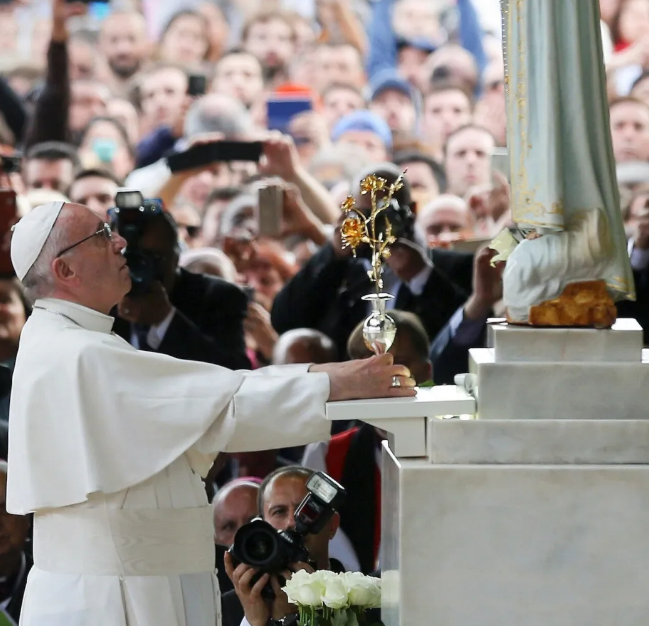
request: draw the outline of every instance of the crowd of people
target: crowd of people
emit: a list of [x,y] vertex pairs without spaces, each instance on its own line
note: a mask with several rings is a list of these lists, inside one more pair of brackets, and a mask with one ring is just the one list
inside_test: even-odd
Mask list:
[[[385,290],[396,296],[388,306],[397,326],[394,361],[407,367],[419,384],[448,384],[468,367],[468,349],[485,345],[488,318],[503,316],[501,273],[485,244],[511,223],[504,72],[498,0],[129,0],[107,3],[71,3],[64,0],[19,0],[0,5],[0,188],[16,192],[17,218],[52,200],[84,204],[109,223],[119,188],[136,189],[163,208],[147,219],[137,246],[160,261],[160,273],[147,292],[127,295],[114,312],[114,332],[139,349],[239,370],[273,365],[334,362],[370,356],[360,329],[369,309],[361,297],[371,291],[368,259],[344,246],[340,232],[343,200],[352,195],[361,211],[368,209],[368,197],[360,193],[360,180],[373,173],[393,183],[405,171],[405,186],[396,193],[399,236],[385,265]],[[290,527],[312,471],[324,471],[346,487],[348,496],[339,516],[308,541],[317,567],[375,572],[380,566],[380,471],[377,452],[385,434],[363,424],[336,424],[331,441],[308,446],[219,455],[205,485],[213,504],[218,567],[225,623],[261,626],[289,611],[281,596],[272,604],[250,591],[251,571],[235,567],[226,551],[240,525],[259,515],[279,529]],[[619,316],[637,318],[649,338],[649,0],[601,0],[603,54],[608,77],[611,135],[638,301],[618,303]],[[3,414],[0,457],[5,458],[11,371],[31,305],[17,279],[7,273],[0,278],[0,410]],[[17,621],[30,558],[28,521],[4,514],[0,554],[0,605]],[[222,160],[172,172],[166,158],[195,146],[225,140],[262,143],[260,162]],[[280,229],[273,237],[260,228],[260,188],[279,185],[283,201]],[[278,120],[276,104],[301,103],[301,111]]]

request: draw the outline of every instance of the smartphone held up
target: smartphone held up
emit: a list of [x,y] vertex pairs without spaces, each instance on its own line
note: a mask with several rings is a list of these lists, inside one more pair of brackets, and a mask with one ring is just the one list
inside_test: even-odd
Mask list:
[[192,97],[199,97],[206,94],[207,86],[207,79],[205,75],[201,74],[190,74],[188,81],[188,85],[187,94]]
[[260,188],[258,194],[258,202],[256,216],[258,227],[258,235],[265,237],[281,237],[283,229],[284,195],[284,188],[280,185],[274,184],[270,184]]

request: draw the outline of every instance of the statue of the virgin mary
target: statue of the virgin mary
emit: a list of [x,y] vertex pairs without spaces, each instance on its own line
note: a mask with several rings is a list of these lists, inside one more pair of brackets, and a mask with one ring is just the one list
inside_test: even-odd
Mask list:
[[614,300],[636,298],[621,213],[611,141],[602,52],[599,0],[502,0],[512,207],[513,218],[524,237],[509,256],[503,276],[505,304],[510,322],[542,325],[610,326],[615,319]]

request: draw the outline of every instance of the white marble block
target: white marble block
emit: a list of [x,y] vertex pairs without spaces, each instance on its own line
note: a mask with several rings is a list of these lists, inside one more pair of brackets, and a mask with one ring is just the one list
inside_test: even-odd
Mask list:
[[470,350],[470,373],[477,375],[478,418],[487,420],[504,419],[649,419],[649,363],[642,363],[640,352],[635,362],[496,362],[494,349],[485,348]]
[[428,423],[428,457],[431,463],[440,464],[616,464],[649,464],[649,420],[574,420],[568,419],[546,420],[466,420],[429,418]]
[[382,619],[387,626],[643,626],[649,622],[649,570],[646,556],[649,552],[649,465],[616,466],[612,465],[435,465],[422,460],[398,460],[384,449],[383,548],[382,556],[383,594]]
[[476,400],[463,389],[452,385],[418,389],[417,397],[344,401],[327,404],[326,417],[330,420],[361,420],[389,433],[391,448],[399,457],[426,457],[426,433],[427,419],[434,416],[474,414],[476,409]]
[[569,328],[538,328],[512,325],[505,323],[494,323],[490,325],[496,363],[527,362],[640,362],[643,343],[643,331],[637,321],[632,319],[619,319],[611,329]]

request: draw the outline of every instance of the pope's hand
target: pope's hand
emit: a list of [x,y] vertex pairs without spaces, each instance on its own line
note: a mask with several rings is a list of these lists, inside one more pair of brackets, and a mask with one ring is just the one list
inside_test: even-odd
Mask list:
[[[415,382],[406,366],[393,365],[393,355],[385,354],[367,359],[350,361],[342,363],[335,363],[316,365],[311,366],[310,372],[324,372],[328,374],[330,379],[330,392],[329,401],[391,397],[411,397],[416,395]],[[395,376],[400,386],[393,386]]]

